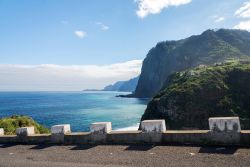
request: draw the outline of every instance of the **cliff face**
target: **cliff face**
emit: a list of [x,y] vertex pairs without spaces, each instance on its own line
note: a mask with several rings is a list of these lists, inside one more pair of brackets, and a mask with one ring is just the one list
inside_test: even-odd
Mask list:
[[134,78],[133,78],[127,81],[119,81],[112,85],[110,85],[106,86],[103,90],[106,91],[114,91],[129,92],[133,92],[135,89],[138,82],[139,76]]
[[246,55],[250,55],[250,33],[246,31],[236,30],[228,30],[222,29],[217,31],[209,30],[204,32],[200,35],[190,37],[182,40],[161,42],[156,45],[155,47],[150,50],[143,62],[142,71],[134,94],[132,95],[135,97],[153,97],[162,87],[168,76],[176,72],[184,70],[190,68],[195,67],[202,64],[209,65],[219,62],[223,62],[227,60],[233,59],[244,58],[249,57]]
[[249,103],[250,99],[250,61],[244,61],[242,62],[232,62],[219,65],[204,67],[198,67],[194,69],[176,73],[170,76],[164,85],[162,91],[159,92],[148,105],[146,110],[141,120],[150,119],[165,119],[168,129],[183,129],[187,128],[196,129],[208,129],[208,117],[233,116],[239,116],[240,118],[242,129],[250,129],[250,107]]

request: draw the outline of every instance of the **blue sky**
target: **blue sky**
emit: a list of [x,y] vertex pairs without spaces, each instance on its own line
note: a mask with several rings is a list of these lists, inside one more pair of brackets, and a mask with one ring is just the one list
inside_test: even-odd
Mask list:
[[[31,67],[47,64],[56,65],[53,67],[60,67],[75,68],[75,65],[82,66],[95,65],[99,68],[110,66],[119,63],[131,64],[127,61],[144,59],[149,49],[156,45],[159,41],[180,39],[195,34],[199,34],[207,29],[220,28],[238,28],[250,30],[250,1],[238,0],[135,0],[28,0],[0,0],[0,61],[1,67],[5,72],[5,76],[9,73],[6,68],[11,69],[10,64],[14,65],[12,69],[30,66]],[[117,79],[126,79],[140,73],[138,69],[137,71],[122,77],[106,80],[100,85],[94,87],[100,87],[109,82],[113,82]],[[19,86],[7,87],[9,86],[1,84],[0,90],[26,90]],[[135,61],[139,70],[141,62]],[[32,90],[36,90],[39,86],[32,88]],[[16,82],[13,78],[10,82]],[[89,86],[82,86],[88,89]],[[14,76],[13,69],[11,75]],[[35,78],[30,78],[30,82]]]
[[[143,59],[150,48],[154,46],[158,41],[184,38],[194,34],[198,34],[207,29],[212,28],[232,28],[240,21],[234,14],[237,9],[241,7],[244,1],[238,0],[193,0],[187,4],[177,6],[170,6],[162,10],[161,13],[149,15],[142,19],[137,16],[138,4],[133,0],[39,0],[0,0],[0,25],[1,29],[0,34],[0,52],[1,64],[42,64],[46,63],[59,64],[107,64],[126,61],[136,59]],[[86,37],[82,38],[78,38],[74,33],[76,31],[83,31],[87,33]],[[215,16],[223,17],[226,19],[220,22],[215,22]],[[102,26],[98,22],[110,28],[107,30],[102,30]]]

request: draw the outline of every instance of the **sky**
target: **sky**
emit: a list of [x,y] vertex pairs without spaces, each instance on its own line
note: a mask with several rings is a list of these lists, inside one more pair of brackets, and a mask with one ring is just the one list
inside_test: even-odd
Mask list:
[[52,0],[0,0],[0,91],[63,91],[78,90],[94,88],[99,89],[107,85],[116,81],[129,79],[140,74],[142,62],[149,50],[161,41],[182,39],[194,35],[199,34],[208,29],[227,28],[244,29],[250,31],[250,1],[242,0]]

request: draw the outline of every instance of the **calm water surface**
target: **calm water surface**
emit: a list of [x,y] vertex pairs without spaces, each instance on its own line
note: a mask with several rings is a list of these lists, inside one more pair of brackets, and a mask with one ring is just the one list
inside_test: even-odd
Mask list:
[[111,121],[112,123],[113,129],[117,129],[136,126],[140,119],[146,107],[148,101],[147,99],[125,98],[114,97],[120,94],[126,94],[128,93],[114,92],[0,92],[0,118],[15,115],[28,115],[38,122],[48,127],[57,124],[71,124],[71,129],[74,131],[88,131],[90,123],[96,122]]

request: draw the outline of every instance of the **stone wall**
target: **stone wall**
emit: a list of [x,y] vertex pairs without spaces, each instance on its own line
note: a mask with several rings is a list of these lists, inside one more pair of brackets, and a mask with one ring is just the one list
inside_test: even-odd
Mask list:
[[51,134],[35,134],[32,127],[24,127],[17,129],[17,135],[6,135],[0,134],[0,143],[17,144],[15,143],[28,144],[90,144],[157,144],[161,145],[170,144],[183,144],[206,145],[250,145],[250,131],[240,131],[240,122],[238,122],[238,118],[232,117],[233,118],[226,117],[228,118],[213,118],[209,119],[210,126],[210,130],[179,130],[175,131],[171,130],[166,130],[165,124],[165,120],[149,120],[142,122],[143,127],[141,131],[112,131],[112,127],[111,122],[106,122],[94,123],[90,125],[91,132],[87,132],[75,133],[71,132],[69,124],[63,125],[56,125],[51,128]]

